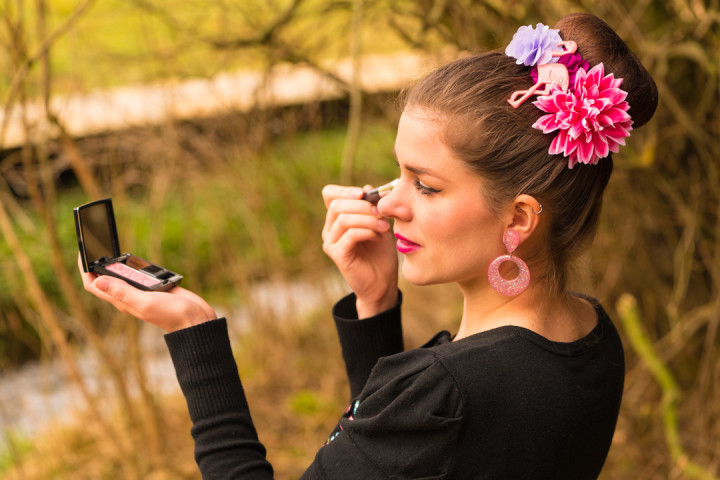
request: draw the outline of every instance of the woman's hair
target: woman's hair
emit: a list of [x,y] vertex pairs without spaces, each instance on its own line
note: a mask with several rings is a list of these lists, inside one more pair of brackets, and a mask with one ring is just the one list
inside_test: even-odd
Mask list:
[[[545,252],[532,252],[547,258],[547,280],[549,288],[556,293],[565,291],[568,263],[580,249],[591,241],[598,224],[603,194],[613,169],[612,157],[601,158],[596,165],[577,164],[571,170],[565,157],[547,153],[553,136],[531,127],[543,113],[529,100],[516,109],[507,102],[513,92],[530,88],[533,83],[529,67],[516,64],[515,59],[499,52],[489,53],[463,58],[438,69],[400,96],[402,109],[419,109],[441,122],[444,141],[456,154],[484,179],[484,193],[492,207],[498,212],[519,194],[531,194],[541,203],[549,224],[542,230],[546,233]],[[606,74],[613,73],[616,78],[623,78],[622,89],[628,92],[629,112],[636,128],[650,120],[657,105],[657,91],[653,79],[624,42],[604,21],[590,14],[572,14],[561,19],[555,27],[563,39],[576,41],[581,57],[593,66],[603,62]]]

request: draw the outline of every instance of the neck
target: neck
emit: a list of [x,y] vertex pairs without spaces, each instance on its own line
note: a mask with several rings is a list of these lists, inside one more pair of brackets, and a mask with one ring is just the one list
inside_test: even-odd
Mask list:
[[530,285],[525,291],[516,296],[510,297],[499,294],[487,285],[475,287],[468,285],[458,284],[464,297],[464,304],[462,320],[456,336],[456,340],[478,333],[503,326],[511,325],[520,326],[538,332],[545,330],[543,323],[553,316],[547,313],[553,309],[557,309],[560,299],[548,298],[547,289],[543,288],[541,282]]

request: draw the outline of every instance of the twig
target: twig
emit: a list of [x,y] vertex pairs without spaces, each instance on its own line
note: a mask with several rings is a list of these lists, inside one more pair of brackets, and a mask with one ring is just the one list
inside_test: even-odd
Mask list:
[[[64,264],[64,253],[59,240],[54,210],[56,203],[55,181],[45,150],[45,139],[41,138],[35,148],[28,144],[23,147],[23,163],[33,163],[35,159],[39,165],[39,175],[27,174],[26,179],[30,194],[46,230],[46,235],[51,251],[50,259],[62,293],[68,302],[72,314],[84,328],[84,334],[92,346],[97,350],[109,371],[120,396],[122,409],[133,426],[138,424],[132,405],[125,376],[120,365],[112,355],[83,306],[78,293]],[[38,60],[42,64],[41,84],[43,104],[47,117],[61,128],[63,135],[63,142],[74,145],[60,123],[50,112],[50,104],[52,80],[50,69],[50,52],[48,48]],[[45,0],[36,0],[38,31],[38,38],[46,38],[45,23],[46,11]],[[92,182],[96,189],[95,195],[99,195],[96,184]],[[24,155],[31,151],[34,155]],[[26,129],[28,123],[25,119]],[[33,172],[34,168],[27,171]]]
[[351,184],[354,159],[357,149],[362,123],[362,93],[360,81],[361,71],[361,43],[363,7],[363,0],[354,0],[352,13],[351,38],[352,76],[350,94],[350,108],[346,139],[342,155],[341,166],[341,182],[345,184]]
[[269,45],[277,35],[279,31],[293,19],[297,10],[304,0],[294,0],[291,5],[268,26],[256,35],[251,37],[228,40],[208,39],[208,42],[214,47],[218,49],[236,49],[246,47],[264,45]]
[[41,286],[30,260],[23,249],[20,241],[16,235],[14,229],[1,200],[0,201],[0,230],[13,253],[13,257],[18,266],[23,280],[28,291],[28,296],[33,299],[43,325],[47,330],[64,363],[73,382],[79,389],[88,406],[93,418],[112,442],[119,452],[128,453],[121,439],[103,419],[94,399],[80,373],[75,356],[67,341],[66,336],[55,315],[51,305]]
[[57,127],[60,133],[60,139],[72,169],[81,185],[84,191],[88,194],[89,198],[94,200],[102,198],[101,190],[91,172],[84,158],[73,139],[67,131],[67,130],[58,117],[48,109],[47,116],[50,122]]
[[3,122],[0,128],[0,147],[4,144],[5,133],[10,120],[14,102],[17,92],[33,65],[38,61],[45,57],[51,46],[63,36],[90,8],[96,0],[87,0],[84,4],[77,8],[64,24],[43,40],[42,44],[32,56],[27,57],[17,70],[10,84],[7,101],[5,103],[5,114]]
[[667,366],[663,364],[642,324],[636,299],[631,295],[626,293],[621,296],[617,303],[617,308],[626,334],[635,351],[645,363],[660,387],[662,392],[661,408],[666,441],[673,461],[688,477],[704,480],[719,480],[716,476],[690,460],[681,442],[677,409],[680,393],[680,388],[672,373]]

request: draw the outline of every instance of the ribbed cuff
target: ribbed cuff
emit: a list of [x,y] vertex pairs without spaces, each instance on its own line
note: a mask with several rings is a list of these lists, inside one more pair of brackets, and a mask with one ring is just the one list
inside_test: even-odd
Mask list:
[[174,365],[178,381],[187,401],[191,418],[194,422],[199,418],[220,412],[239,408],[246,409],[247,404],[229,339],[226,318],[220,318],[164,335]]

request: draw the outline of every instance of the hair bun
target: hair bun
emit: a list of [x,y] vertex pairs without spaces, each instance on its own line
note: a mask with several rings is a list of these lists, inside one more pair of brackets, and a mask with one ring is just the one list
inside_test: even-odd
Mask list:
[[627,101],[630,107],[629,112],[633,120],[633,127],[637,128],[648,122],[652,117],[656,109],[658,101],[658,94],[656,85],[653,79],[636,56],[625,43],[608,24],[598,17],[587,13],[574,13],[561,18],[553,28],[560,30],[561,37],[565,40],[572,40],[577,43],[579,52],[584,60],[588,61],[591,67],[600,63],[604,63],[605,73],[613,73],[615,77],[623,79],[622,89],[628,92]]

